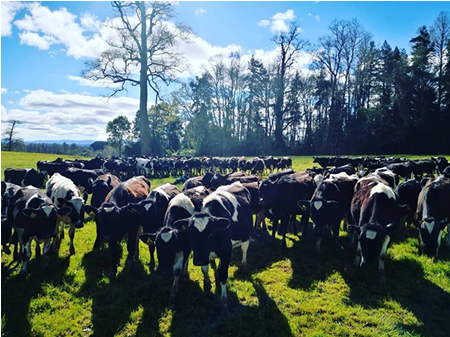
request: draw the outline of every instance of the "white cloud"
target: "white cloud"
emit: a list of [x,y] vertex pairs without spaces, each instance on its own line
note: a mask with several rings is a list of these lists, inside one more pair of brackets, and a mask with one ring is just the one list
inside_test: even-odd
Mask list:
[[195,12],[196,15],[199,15],[207,13],[207,11],[203,8],[199,8],[201,9],[197,9]]
[[56,42],[54,41],[56,41],[53,37],[46,35],[41,36],[37,33],[33,32],[23,32],[19,34],[21,44],[25,44],[30,46],[34,46],[42,50],[48,50],[51,44]]
[[7,93],[7,89],[5,88],[1,88],[1,94]]
[[289,29],[289,22],[293,21],[295,19],[295,15],[294,10],[290,9],[283,13],[281,12],[275,14],[269,19],[271,20],[267,19],[260,20],[257,24],[258,26],[265,27],[269,27],[270,25],[271,32],[274,34],[278,34],[283,32],[287,32]]
[[311,13],[306,14],[310,17],[314,17],[316,21],[320,22],[318,21],[320,21],[320,16],[319,15],[315,15],[315,16]]
[[12,22],[15,16],[22,8],[26,7],[26,3],[21,2],[7,1],[1,1],[1,36],[10,36],[12,33]]
[[119,83],[113,83],[109,81],[105,80],[91,81],[85,78],[77,76],[67,75],[67,79],[78,82],[78,85],[85,86],[93,87],[110,88],[117,88],[121,86],[121,84]]
[[125,115],[131,122],[134,118],[139,106],[139,100],[127,97],[113,97],[109,99],[82,94],[76,94],[65,92],[58,94],[41,89],[30,92],[19,100],[20,109],[6,109],[2,104],[2,130],[7,127],[5,120],[16,119],[23,122],[20,126],[22,132],[18,135],[26,140],[41,139],[62,139],[70,137],[70,139],[106,139],[106,123],[120,115]]

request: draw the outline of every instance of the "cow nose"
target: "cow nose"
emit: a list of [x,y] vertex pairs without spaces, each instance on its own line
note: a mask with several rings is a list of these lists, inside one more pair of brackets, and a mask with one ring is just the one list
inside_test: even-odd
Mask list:
[[83,228],[84,226],[83,222],[79,221],[78,221],[74,224],[75,228],[80,229],[78,228]]

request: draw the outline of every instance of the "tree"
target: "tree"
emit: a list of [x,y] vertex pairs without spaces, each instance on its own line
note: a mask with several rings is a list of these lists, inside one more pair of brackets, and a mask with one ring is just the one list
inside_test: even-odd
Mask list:
[[[155,95],[155,105],[161,100],[160,89],[161,84],[168,85],[176,80],[177,75],[185,70],[182,54],[178,45],[181,41],[188,42],[192,34],[189,27],[179,24],[173,24],[168,21],[175,17],[173,9],[173,3],[163,2],[129,2],[113,1],[112,6],[117,12],[120,24],[111,24],[117,34],[117,40],[108,41],[110,48],[99,56],[96,60],[87,62],[86,67],[82,74],[86,78],[93,80],[108,80],[115,84],[120,84],[119,88],[114,86],[111,96],[125,90],[125,85],[140,86],[140,102],[139,106],[140,120],[141,154],[146,155],[151,154],[150,137],[150,130],[147,122],[148,85]],[[135,72],[139,68],[139,77]]]
[[106,131],[108,135],[108,140],[112,147],[118,148],[119,156],[121,155],[121,149],[124,141],[129,137],[131,129],[131,124],[128,119],[124,116],[117,116],[113,121],[108,122],[107,126]]
[[273,41],[279,46],[280,52],[278,56],[278,61],[276,95],[276,99],[274,111],[275,117],[275,151],[283,151],[285,147],[283,139],[283,119],[285,112],[284,100],[287,86],[287,76],[290,70],[293,66],[296,60],[298,52],[304,49],[308,45],[307,41],[300,39],[299,35],[301,31],[295,22],[290,25],[288,32],[282,32],[273,38]]
[[9,151],[21,151],[25,150],[25,147],[23,139],[19,138],[16,137],[16,132],[15,128],[16,124],[21,124],[21,122],[17,120],[9,120],[6,122],[12,124],[4,131],[3,135],[3,139],[4,139],[6,143],[3,147],[2,145],[2,150]]

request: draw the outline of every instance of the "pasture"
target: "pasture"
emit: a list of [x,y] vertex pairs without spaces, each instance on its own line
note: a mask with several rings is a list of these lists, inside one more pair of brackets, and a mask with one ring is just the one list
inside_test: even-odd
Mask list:
[[[172,278],[149,272],[149,253],[145,245],[140,242],[140,259],[132,273],[124,269],[127,248],[122,243],[123,253],[116,280],[110,281],[107,276],[110,261],[107,245],[94,252],[95,224],[91,218],[84,227],[76,231],[75,242],[76,254],[70,257],[67,236],[63,239],[59,256],[52,255],[48,270],[42,270],[42,259],[31,258],[27,276],[20,278],[18,265],[12,261],[12,255],[1,254],[1,300],[2,336],[249,336],[450,336],[450,249],[443,244],[438,261],[433,263],[429,257],[418,255],[418,241],[416,237],[404,238],[400,232],[390,245],[386,262],[387,285],[379,286],[377,270],[369,268],[359,269],[351,268],[355,253],[345,248],[338,249],[324,243],[321,258],[314,255],[314,239],[287,233],[287,250],[282,250],[280,236],[273,244],[263,241],[264,234],[250,244],[248,259],[249,274],[242,274],[239,270],[241,251],[234,251],[229,273],[228,290],[230,302],[230,316],[220,317],[220,303],[214,282],[211,293],[204,293],[200,268],[189,264],[190,280],[181,284],[178,298],[173,308],[169,304],[169,294]],[[36,167],[37,160],[54,160],[58,155],[10,153],[2,152],[2,174],[6,167]],[[293,168],[297,171],[313,166],[312,157],[293,157]],[[174,182],[174,178],[152,181],[152,189],[166,182]],[[339,241],[344,248],[347,243],[346,233],[341,230]],[[209,275],[214,279],[212,267]]]

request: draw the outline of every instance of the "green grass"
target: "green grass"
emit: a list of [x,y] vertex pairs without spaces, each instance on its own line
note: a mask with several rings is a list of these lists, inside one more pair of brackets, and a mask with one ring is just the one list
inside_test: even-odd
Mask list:
[[[354,270],[351,266],[354,256],[353,252],[324,245],[322,255],[318,260],[314,255],[312,239],[288,234],[287,249],[282,251],[279,236],[274,244],[267,244],[259,240],[251,243],[249,251],[249,274],[239,272],[240,251],[234,251],[229,273],[228,288],[231,312],[229,317],[220,317],[220,302],[214,285],[211,293],[203,293],[201,270],[190,263],[190,280],[181,284],[179,297],[174,307],[169,306],[168,299],[172,278],[150,273],[148,266],[149,254],[145,246],[140,243],[140,261],[132,273],[125,269],[126,245],[122,245],[124,251],[116,280],[111,283],[108,278],[109,252],[107,247],[92,252],[95,236],[95,224],[90,218],[84,228],[76,231],[75,241],[76,255],[69,255],[67,234],[62,243],[59,256],[51,256],[49,270],[42,270],[42,260],[32,257],[26,278],[18,276],[19,266],[12,262],[11,257],[2,253],[1,286],[2,336],[253,336],[450,336],[450,250],[444,245],[441,249],[441,259],[434,264],[429,257],[417,255],[418,245],[416,238],[396,240],[390,246],[386,263],[387,286],[379,286],[377,270],[370,269]],[[35,167],[36,160],[52,160],[58,156],[39,154],[18,154],[2,152],[2,174],[5,167]],[[293,157],[294,169],[299,170],[313,166],[312,157]],[[152,180],[152,188],[175,179]],[[346,245],[346,234],[341,232],[340,243]]]

